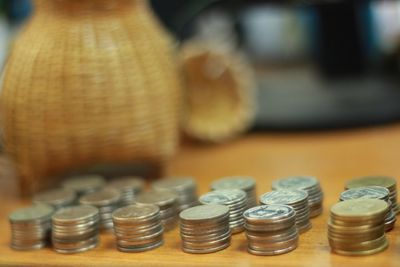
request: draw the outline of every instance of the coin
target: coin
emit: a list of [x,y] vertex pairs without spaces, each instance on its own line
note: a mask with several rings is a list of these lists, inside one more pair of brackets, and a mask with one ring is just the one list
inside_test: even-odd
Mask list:
[[54,189],[44,192],[42,192],[38,194],[33,197],[33,203],[36,204],[47,204],[52,206],[56,209],[60,209],[59,208],[73,205],[76,199],[76,194],[75,192],[71,190],[61,189]]
[[141,177],[131,176],[123,176],[125,177],[121,177],[113,179],[108,185],[109,187],[114,188],[120,191],[121,197],[121,206],[128,206],[126,205],[134,204],[135,198],[138,194],[142,192],[144,187],[144,182],[142,178]]
[[151,250],[159,247],[164,243],[163,238],[164,228],[162,225],[159,206],[152,204],[135,204],[120,208],[114,211],[112,216],[114,225],[114,233],[116,237],[118,250],[124,252],[141,252]]
[[52,206],[44,204],[37,204],[29,207],[16,210],[9,215],[9,220],[11,228],[11,241],[10,248],[17,250],[33,250],[40,249],[46,246],[49,237],[51,226],[51,216],[55,210]]
[[[247,210],[244,212],[246,235],[248,242],[248,252],[255,255],[263,255],[263,256],[284,254],[293,250],[298,246],[298,232],[295,219],[296,213],[294,209],[291,206],[278,204],[271,204],[269,205],[257,206]],[[274,198],[270,198],[276,200],[277,195],[273,194]],[[283,200],[280,196],[278,200]],[[285,199],[291,199],[291,197]]]
[[106,183],[105,184],[105,180],[102,176],[96,175],[84,175],[82,176],[76,176],[67,180],[65,180],[62,184],[63,188],[71,190],[76,192],[79,196],[92,192],[96,191],[103,187]]
[[211,189],[214,190],[232,189],[236,189],[243,190],[247,195],[247,208],[249,208],[257,205],[256,190],[256,184],[254,179],[250,177],[245,177],[238,176],[234,177],[226,177],[213,182],[211,185]]

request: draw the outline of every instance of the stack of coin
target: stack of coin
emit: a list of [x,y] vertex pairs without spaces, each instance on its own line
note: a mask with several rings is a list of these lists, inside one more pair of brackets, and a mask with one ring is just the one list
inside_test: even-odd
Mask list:
[[306,191],[300,190],[277,190],[279,191],[274,191],[263,194],[260,198],[261,204],[265,205],[278,204],[291,206],[296,212],[296,225],[299,233],[303,233],[310,229],[311,229],[312,225],[310,221],[310,216],[308,202],[308,195]]
[[55,209],[51,205],[39,204],[26,208],[20,209],[15,211],[9,215],[9,220],[11,228],[11,248],[18,250],[30,250],[39,249],[43,247],[47,244],[49,237],[51,226],[51,217]]
[[185,210],[180,213],[180,233],[182,241],[182,250],[187,253],[200,254],[211,253],[219,251],[229,247],[231,239],[231,232],[229,224],[229,207],[222,205],[216,205],[212,204],[210,205],[202,205],[190,208]]
[[290,177],[273,181],[272,188],[274,190],[289,190],[298,189],[306,191],[308,194],[308,199],[310,214],[310,219],[318,216],[322,213],[323,209],[323,193],[319,181],[315,177],[305,176],[293,176],[295,177]]
[[136,177],[121,177],[113,180],[109,183],[109,187],[111,187],[116,189],[120,191],[121,195],[121,200],[120,202],[121,206],[126,206],[132,204],[134,204],[136,196],[143,191],[144,186],[144,182],[142,178]]
[[75,192],[71,190],[61,189],[54,189],[52,190],[40,193],[34,196],[33,201],[33,203],[38,204],[47,204],[52,206],[57,210],[63,207],[65,207],[70,206],[74,204],[76,200],[76,194]]
[[343,201],[353,199],[378,199],[383,200],[387,202],[389,206],[388,212],[385,218],[385,231],[387,232],[393,229],[396,221],[396,217],[393,211],[389,197],[389,190],[383,187],[379,186],[370,186],[366,187],[361,187],[350,189],[341,193],[340,197],[340,201]]
[[393,211],[396,215],[399,214],[400,208],[399,209],[399,204],[397,202],[397,183],[396,179],[392,177],[382,176],[366,176],[364,177],[356,178],[350,181],[346,184],[346,190],[349,189],[360,187],[371,186],[380,186],[384,187],[388,189],[390,193],[389,198],[391,202],[391,206]]
[[384,222],[389,206],[385,201],[376,199],[354,199],[340,202],[336,204],[331,208],[330,215],[330,219],[328,223],[328,238],[332,251],[338,254],[345,255],[371,255],[385,250],[388,246],[388,242],[385,236],[384,226]]
[[78,196],[82,196],[86,194],[100,190],[106,183],[104,178],[102,176],[96,175],[86,175],[84,176],[76,176],[67,180],[62,183],[63,188],[71,190],[76,192]]
[[216,181],[211,184],[211,189],[213,190],[232,189],[236,189],[243,190],[247,195],[247,208],[253,207],[257,205],[256,186],[255,180],[253,178],[247,177],[228,177]]
[[62,208],[55,213],[52,218],[52,239],[53,247],[56,252],[68,254],[71,253],[76,253],[86,251],[96,247],[99,242],[99,212],[97,208],[90,206],[81,205],[70,207]]
[[160,216],[165,232],[173,229],[177,226],[178,220],[178,212],[177,195],[173,192],[169,190],[161,190],[157,191],[153,191],[143,192],[137,196],[136,201],[137,204],[150,204],[157,205],[160,209]]
[[243,212],[247,209],[246,194],[244,191],[237,189],[226,189],[224,190],[216,190],[203,195],[199,199],[200,203],[205,205],[210,204],[215,204],[224,205],[229,207],[229,223],[232,233],[233,234],[242,232],[244,229],[244,223]]
[[120,192],[115,189],[111,188],[105,188],[105,189],[84,195],[79,200],[80,204],[85,205],[90,205],[98,208],[100,217],[100,229],[105,230],[113,230],[112,212],[120,207]]
[[197,194],[197,187],[196,183],[194,179],[190,177],[180,177],[182,178],[176,177],[178,178],[169,178],[158,181],[153,184],[153,189],[158,190],[171,190],[177,194],[178,198],[178,206],[179,204],[178,210],[181,211],[190,207],[198,205]]
[[297,232],[295,211],[292,207],[285,205],[272,204],[270,205],[257,206],[245,211],[244,216],[246,221],[245,225],[246,231],[246,235],[248,242],[248,252],[255,255],[266,256],[277,255],[287,253],[297,248],[299,236]]
[[113,214],[114,229],[114,233],[116,237],[118,250],[124,252],[141,252],[146,251],[160,247],[163,243],[163,229],[160,217],[160,211],[159,207],[155,205],[139,204],[135,204],[117,209]]

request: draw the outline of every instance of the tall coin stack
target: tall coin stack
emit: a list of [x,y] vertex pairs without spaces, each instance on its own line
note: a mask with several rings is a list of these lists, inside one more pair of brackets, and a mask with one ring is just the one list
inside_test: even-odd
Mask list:
[[97,208],[90,206],[79,205],[81,206],[66,207],[59,210],[52,216],[52,241],[54,250],[57,252],[66,254],[82,252],[95,248],[99,242],[99,212]]
[[161,221],[165,231],[168,231],[173,229],[177,226],[178,222],[178,212],[177,195],[173,192],[169,190],[163,190],[157,191],[153,190],[155,191],[151,191],[140,193],[136,199],[136,204],[150,204],[157,205],[160,209],[160,215]]
[[222,205],[216,205],[212,204],[210,205],[202,205],[190,208],[185,210],[180,213],[180,233],[182,241],[182,250],[187,253],[200,254],[211,253],[219,251],[229,247],[231,239],[231,232],[229,224],[229,207]]
[[279,204],[291,206],[296,212],[296,225],[299,233],[303,233],[310,229],[311,229],[312,225],[310,221],[310,218],[308,202],[308,195],[305,191],[301,190],[277,190],[279,191],[274,191],[263,194],[260,198],[260,202],[264,205]]
[[90,205],[98,208],[100,217],[100,229],[105,230],[113,230],[112,212],[116,209],[120,207],[120,192],[115,189],[110,188],[106,188],[92,193],[87,194],[83,196],[79,199],[80,204],[85,205]]
[[244,216],[246,221],[245,225],[246,231],[246,235],[248,242],[248,252],[255,255],[266,256],[278,255],[290,252],[297,248],[299,237],[296,225],[295,211],[291,206],[273,204],[254,207],[245,211]]
[[153,183],[153,190],[170,190],[176,193],[178,197],[178,206],[179,204],[178,210],[181,211],[188,208],[198,205],[197,194],[197,187],[196,183],[194,179],[189,177],[180,177],[182,178],[176,177],[178,178],[169,178],[160,180]]
[[384,226],[384,222],[389,206],[385,201],[376,199],[354,199],[340,202],[336,204],[331,208],[330,215],[330,219],[328,223],[328,238],[332,251],[338,254],[352,256],[371,255],[385,250],[388,246],[388,242],[385,236]]
[[227,189],[225,190],[216,190],[203,195],[199,199],[200,203],[205,205],[210,204],[215,204],[224,205],[229,208],[229,223],[231,230],[232,234],[239,233],[244,230],[244,223],[243,212],[247,209],[246,194],[244,191],[236,189]]
[[384,187],[388,189],[390,193],[389,198],[391,202],[391,206],[393,211],[396,215],[399,214],[400,208],[399,209],[399,204],[397,202],[397,183],[396,179],[392,177],[382,176],[366,176],[364,177],[356,178],[349,181],[346,185],[346,190],[349,189],[360,187],[371,186],[380,186]]
[[160,247],[163,243],[163,228],[160,217],[160,210],[158,206],[154,205],[139,204],[135,204],[124,207],[118,209],[113,213],[114,233],[116,237],[118,250],[122,252],[141,252],[151,250]]
[[243,190],[247,195],[247,208],[253,207],[257,205],[256,186],[255,180],[253,178],[247,177],[225,177],[227,178],[223,178],[216,181],[211,184],[211,188],[212,190],[235,189]]
[[34,204],[47,204],[52,206],[57,210],[63,207],[65,207],[70,206],[74,204],[76,200],[76,194],[75,192],[71,190],[61,189],[54,189],[52,190],[40,193],[34,196],[33,201]]
[[86,194],[94,192],[99,190],[106,184],[105,180],[102,176],[96,175],[86,175],[84,176],[76,176],[67,180],[66,180],[62,183],[62,187],[70,190],[75,191],[78,196],[82,196]]
[[53,206],[42,204],[40,205],[35,205],[30,207],[17,210],[9,215],[9,220],[11,228],[11,248],[18,250],[33,250],[43,248],[48,242],[51,226],[51,217],[54,211]]
[[340,201],[343,201],[353,199],[378,199],[383,200],[388,203],[389,207],[387,215],[385,217],[385,231],[387,232],[393,229],[396,221],[396,216],[393,211],[389,197],[389,190],[383,187],[379,186],[370,186],[366,187],[362,187],[350,189],[341,193],[340,197]]
[[307,176],[293,176],[295,177],[290,177],[273,181],[272,186],[272,190],[290,190],[297,189],[306,191],[308,194],[308,199],[310,214],[310,219],[318,216],[322,213],[323,209],[323,193],[319,181],[315,177]]
[[138,177],[122,177],[114,179],[108,184],[109,187],[114,188],[120,191],[121,195],[121,200],[120,202],[121,206],[125,206],[136,203],[135,202],[135,197],[143,191],[144,186],[144,182],[142,178]]

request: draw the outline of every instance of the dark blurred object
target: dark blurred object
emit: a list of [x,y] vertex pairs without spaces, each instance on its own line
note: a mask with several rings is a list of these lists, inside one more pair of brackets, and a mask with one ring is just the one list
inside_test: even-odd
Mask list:
[[[318,1],[196,1],[182,1],[172,13],[163,13],[164,21],[181,21],[177,23],[166,23],[183,40],[193,32],[195,22],[202,14],[214,9],[221,9],[230,13],[236,18],[233,23],[237,26],[239,37],[238,44],[243,46],[253,60],[253,65],[256,70],[259,89],[258,101],[259,105],[255,128],[260,129],[318,129],[359,126],[384,123],[400,119],[400,83],[399,79],[400,61],[400,1],[358,1],[354,0]],[[154,8],[161,11],[161,0],[153,0]],[[194,12],[194,2],[201,8]],[[192,10],[183,16],[179,16],[185,10]],[[170,5],[177,1],[170,0]]]
[[11,22],[17,24],[22,22],[31,14],[32,10],[32,4],[30,0],[5,0],[5,6],[7,14],[8,17]]
[[320,4],[316,5],[316,12],[319,25],[317,35],[318,54],[317,63],[320,70],[324,75],[331,77],[338,77],[358,75],[362,74],[365,69],[366,59],[365,59],[361,27],[359,27],[359,10],[362,9],[366,2],[341,1],[337,2]]

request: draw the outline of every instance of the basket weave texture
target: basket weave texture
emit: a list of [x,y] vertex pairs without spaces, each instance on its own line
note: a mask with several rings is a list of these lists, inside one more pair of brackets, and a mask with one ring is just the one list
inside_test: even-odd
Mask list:
[[15,162],[23,193],[28,194],[46,187],[54,182],[50,177],[70,170],[101,163],[163,162],[175,153],[178,143],[181,94],[177,65],[173,54],[174,43],[153,16],[146,0],[36,0],[36,12],[16,41],[6,66],[1,98],[3,121],[4,144],[7,152]]

